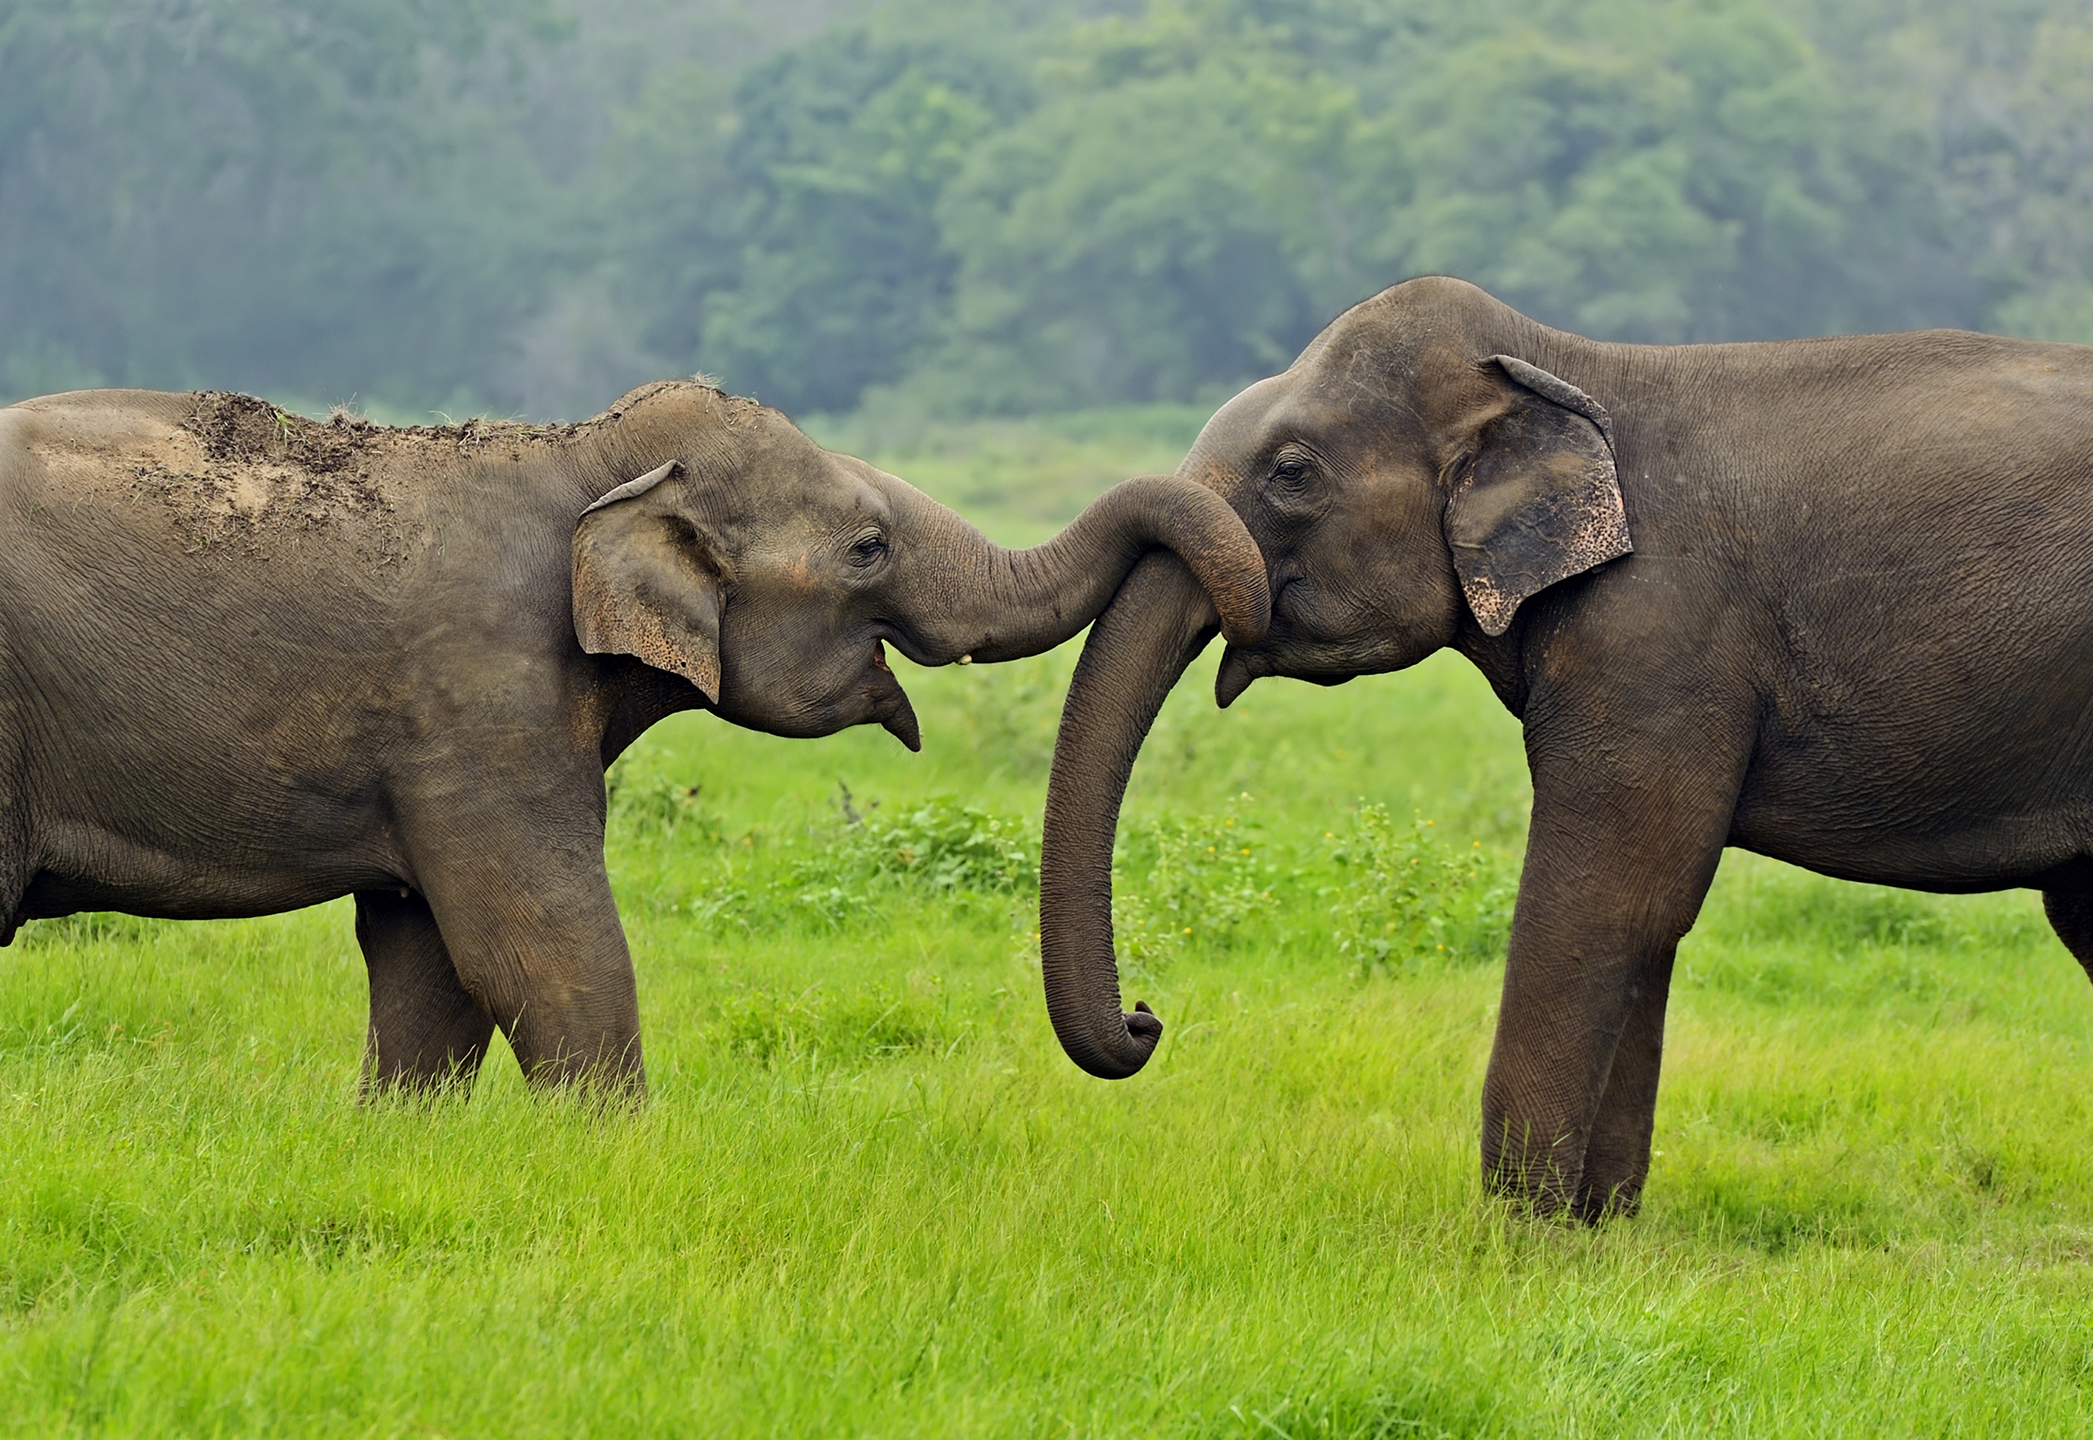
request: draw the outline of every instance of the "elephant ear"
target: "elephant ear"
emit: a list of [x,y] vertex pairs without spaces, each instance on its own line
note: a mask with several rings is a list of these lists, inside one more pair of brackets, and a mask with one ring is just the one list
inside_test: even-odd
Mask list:
[[717,561],[692,523],[671,503],[673,492],[662,487],[684,470],[680,461],[672,461],[614,489],[582,513],[572,543],[572,611],[575,634],[585,652],[592,654],[630,654],[653,667],[688,678],[716,705],[720,683],[719,637],[725,590]]
[[1513,404],[1481,427],[1477,452],[1453,484],[1444,527],[1467,602],[1486,635],[1502,635],[1522,603],[1541,590],[1633,551],[1614,459],[1611,420],[1597,401],[1566,381],[1514,357],[1498,355],[1483,363],[1498,366],[1514,386]]

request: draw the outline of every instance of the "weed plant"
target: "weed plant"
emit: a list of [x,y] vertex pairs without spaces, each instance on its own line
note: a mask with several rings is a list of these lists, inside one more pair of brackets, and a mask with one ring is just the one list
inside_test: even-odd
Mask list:
[[1649,1201],[1640,1218],[1591,1231],[1524,1220],[1481,1197],[1475,1132],[1527,799],[1517,726],[1456,659],[1331,690],[1264,681],[1225,715],[1210,704],[1211,655],[1167,706],[1134,778],[1116,871],[1127,999],[1148,999],[1169,1027],[1149,1069],[1120,1084],[1089,1080],[1062,1058],[1042,1011],[1035,928],[1043,751],[1072,651],[1017,665],[911,673],[927,751],[910,757],[879,731],[787,743],[688,715],[658,726],[611,775],[609,861],[638,964],[653,1101],[629,1114],[529,1096],[499,1046],[469,1102],[355,1104],[365,996],[346,903],[256,922],[187,925],[102,915],[29,925],[0,966],[0,1432],[41,1435],[1571,1436],[2084,1434],[2093,1372],[2093,994],[2027,894],[1948,899],[1841,884],[1733,853],[1679,959]]

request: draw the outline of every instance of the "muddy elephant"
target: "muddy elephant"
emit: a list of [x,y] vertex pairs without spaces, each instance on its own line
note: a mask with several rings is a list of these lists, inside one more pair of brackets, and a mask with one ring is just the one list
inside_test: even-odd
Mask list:
[[316,423],[240,395],[77,392],[0,408],[0,944],[25,920],[94,909],[172,918],[255,917],[352,894],[370,985],[367,1090],[469,1079],[499,1025],[531,1080],[644,1088],[634,974],[604,867],[605,766],[668,713],[696,708],[781,736],[817,736],[872,720],[917,749],[917,721],[883,654],[886,643],[921,665],[1016,658],[1053,647],[1091,621],[1145,550],[1168,545],[1214,587],[1214,600],[1244,642],[1262,632],[1265,570],[1239,519],[1212,491],[1177,479],[1117,487],[1040,548],[1010,552],[894,476],[814,444],[779,413],[694,382],[642,387],[590,422],[562,427],[489,423],[393,430],[346,416]]
[[[1670,973],[1727,845],[1838,877],[1944,893],[2035,887],[2066,947],[2093,970],[2093,349],[1944,331],[1771,343],[1653,347],[1597,343],[1539,325],[1463,282],[1424,278],[1390,289],[1338,318],[1282,374],[1254,384],[1212,416],[1178,474],[1228,497],[1268,563],[1274,614],[1261,642],[1227,645],[1216,684],[1223,707],[1264,675],[1328,683],[1404,668],[1449,645],[1473,662],[1523,726],[1534,804],[1481,1116],[1485,1182],[1544,1210],[1592,1217],[1636,1207],[1647,1175]],[[1146,1061],[1162,1027],[1144,1007],[1122,1014],[1110,929],[1110,854],[1129,769],[1167,691],[1214,632],[1214,611],[1181,566],[1145,559],[1090,634],[1066,702],[1045,815],[1041,917],[1047,998],[1056,1032],[1073,1061],[1100,1077],[1130,1076]]]

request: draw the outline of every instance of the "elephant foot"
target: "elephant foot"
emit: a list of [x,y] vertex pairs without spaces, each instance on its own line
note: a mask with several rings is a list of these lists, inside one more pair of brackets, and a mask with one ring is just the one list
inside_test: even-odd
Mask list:
[[[592,1027],[585,1023],[558,1025],[519,1023],[506,1032],[530,1087],[538,1092],[571,1091],[607,1108],[644,1105],[647,1097],[646,1079],[637,1035],[614,1026]],[[594,1047],[576,1046],[566,1036],[589,1033],[593,1027],[600,1035]]]
[[1590,1227],[1612,1218],[1634,1218],[1640,1211],[1644,1181],[1643,1175],[1607,1184],[1588,1184],[1580,1188],[1573,1210],[1578,1219]]
[[1484,1176],[1487,1191],[1532,1218],[1547,1220],[1574,1220],[1590,1226],[1612,1218],[1631,1218],[1639,1212],[1647,1175],[1647,1139],[1639,1165],[1634,1157],[1588,1152],[1573,1167],[1558,1156],[1529,1156],[1506,1153],[1485,1157]]
[[374,1024],[368,1035],[360,1095],[365,1102],[390,1097],[423,1097],[452,1092],[469,1093],[494,1029],[492,1019],[475,1007],[471,1013],[436,1017],[404,1034],[399,1027],[383,1032]]
[[1551,1156],[1529,1156],[1517,1152],[1484,1156],[1483,1175],[1486,1192],[1529,1218],[1550,1220],[1576,1214],[1580,1175],[1569,1172]]

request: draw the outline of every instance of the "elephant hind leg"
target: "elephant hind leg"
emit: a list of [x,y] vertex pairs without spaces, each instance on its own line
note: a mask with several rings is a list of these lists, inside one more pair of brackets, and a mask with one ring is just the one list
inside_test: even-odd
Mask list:
[[11,944],[22,918],[23,902],[33,875],[23,816],[8,803],[5,778],[0,776],[0,948]]
[[0,948],[11,944],[22,918],[21,913],[29,879],[24,846],[18,843],[12,816],[0,808]]
[[11,944],[19,928],[21,904],[26,885],[10,863],[13,857],[5,853],[0,853],[0,948]]
[[2093,978],[2093,889],[2077,888],[2056,888],[2043,891],[2045,912],[2058,937]]
[[452,1085],[468,1088],[484,1056],[494,1028],[493,1016],[464,988],[428,904],[419,895],[387,890],[356,893],[356,934],[367,963],[371,1001],[363,1084],[365,1098],[389,1092],[427,1092]]

